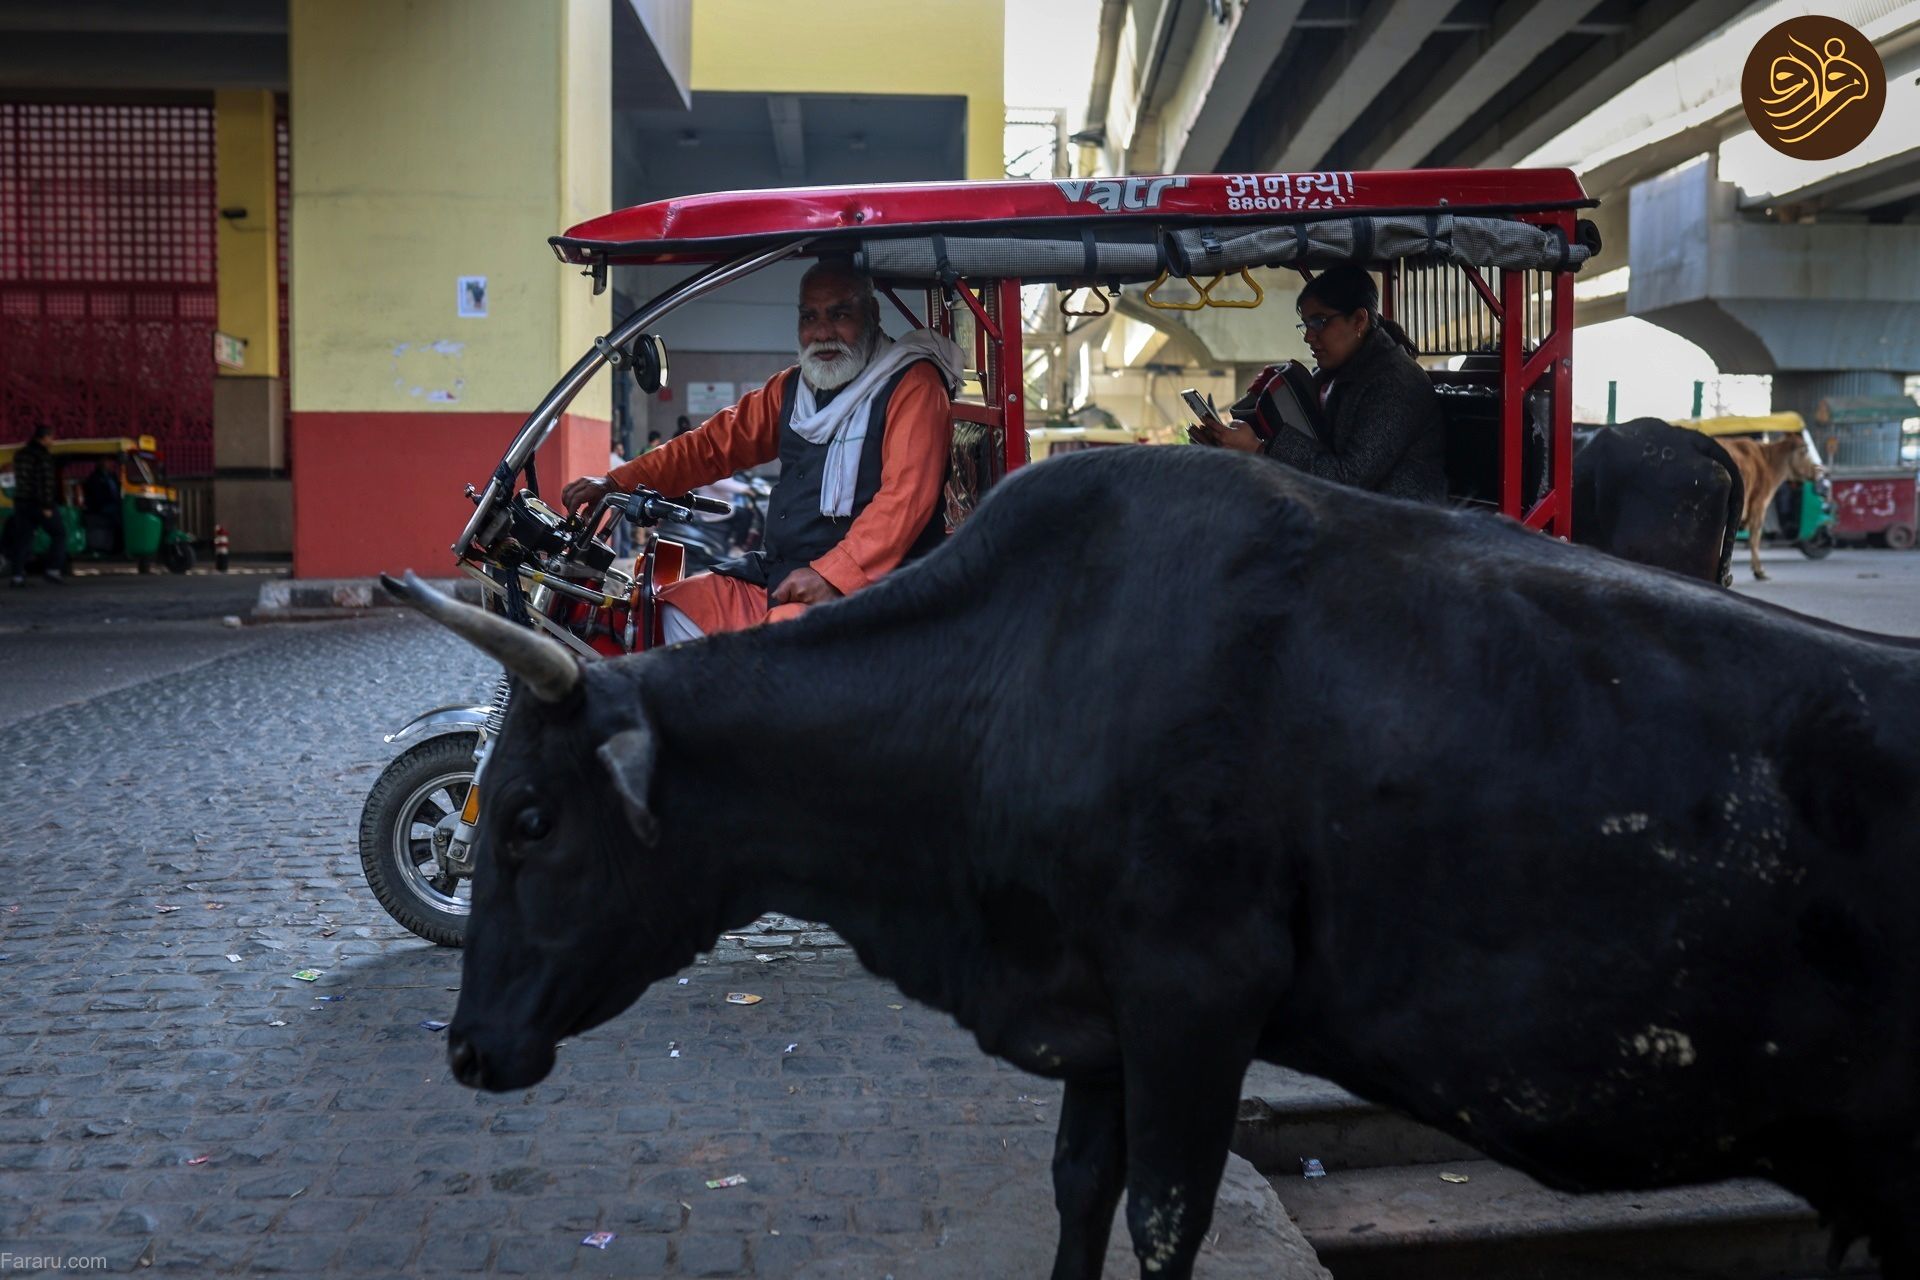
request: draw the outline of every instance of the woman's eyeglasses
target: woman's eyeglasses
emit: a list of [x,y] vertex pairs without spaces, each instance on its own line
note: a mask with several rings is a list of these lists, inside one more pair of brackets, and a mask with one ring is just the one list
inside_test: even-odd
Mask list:
[[1311,317],[1296,323],[1294,327],[1299,331],[1306,333],[1318,334],[1333,320],[1343,313],[1329,313]]

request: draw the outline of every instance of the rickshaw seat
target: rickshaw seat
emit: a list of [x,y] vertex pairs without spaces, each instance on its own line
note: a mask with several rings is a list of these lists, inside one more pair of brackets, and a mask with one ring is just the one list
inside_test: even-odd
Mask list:
[[119,522],[114,516],[99,512],[86,512],[81,516],[87,551],[110,555],[115,549],[118,540]]
[[943,490],[945,527],[951,534],[969,516],[1002,471],[995,429],[975,421],[955,419],[947,469]]
[[[1430,373],[1440,402],[1445,434],[1445,462],[1449,500],[1498,508],[1500,496],[1500,408],[1499,373],[1469,368]],[[1531,507],[1545,490],[1548,472],[1548,430],[1547,407],[1540,397],[1528,396],[1524,411],[1528,430],[1524,433],[1521,470],[1522,506]]]

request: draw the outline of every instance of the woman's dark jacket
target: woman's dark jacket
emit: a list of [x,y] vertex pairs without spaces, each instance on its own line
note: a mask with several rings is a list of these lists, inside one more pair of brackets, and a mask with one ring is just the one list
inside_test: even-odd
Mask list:
[[1435,503],[1446,501],[1443,424],[1439,402],[1428,375],[1382,327],[1375,323],[1354,355],[1336,371],[1325,409],[1326,429],[1318,442],[1293,429],[1280,430],[1262,449],[1273,459],[1329,480],[1398,497]]

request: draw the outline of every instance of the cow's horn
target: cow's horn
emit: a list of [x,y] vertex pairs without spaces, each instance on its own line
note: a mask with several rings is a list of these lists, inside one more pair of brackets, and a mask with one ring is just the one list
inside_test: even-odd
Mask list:
[[382,573],[380,583],[390,594],[431,617],[500,662],[510,674],[518,677],[532,694],[546,702],[559,702],[574,690],[582,676],[578,662],[558,643],[488,612],[449,597],[408,571],[402,581]]

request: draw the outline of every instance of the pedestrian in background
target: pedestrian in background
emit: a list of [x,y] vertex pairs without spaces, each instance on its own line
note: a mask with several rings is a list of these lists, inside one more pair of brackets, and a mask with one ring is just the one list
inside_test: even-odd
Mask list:
[[14,454],[14,514],[9,526],[11,542],[8,552],[12,567],[12,587],[24,587],[34,531],[45,529],[51,544],[44,572],[48,581],[60,584],[67,553],[65,530],[57,512],[60,500],[57,468],[48,445],[53,436],[52,428],[43,422],[34,429],[30,441]]

